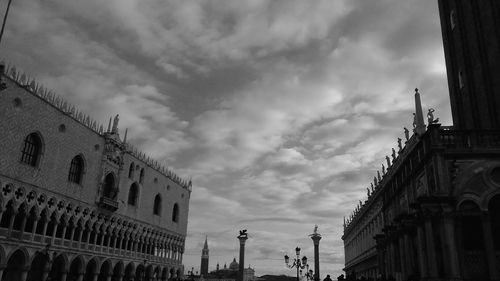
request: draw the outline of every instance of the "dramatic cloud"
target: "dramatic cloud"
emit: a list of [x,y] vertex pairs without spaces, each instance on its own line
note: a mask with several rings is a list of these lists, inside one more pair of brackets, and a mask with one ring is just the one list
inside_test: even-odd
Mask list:
[[246,262],[256,269],[257,274],[294,274],[284,267],[283,255],[299,245],[312,263],[313,245],[308,236],[316,223],[322,236],[320,253],[322,274],[340,275],[343,264],[342,222],[358,202],[366,197],[366,189],[403,133],[403,127],[412,127],[413,90],[417,86],[422,94],[424,110],[433,107],[443,124],[451,124],[437,3],[414,0],[399,1],[329,0],[307,1],[262,0],[250,1],[194,0],[185,1],[139,0],[57,0],[45,1],[15,0],[12,5],[4,37],[0,46],[3,58],[34,76],[46,86],[105,124],[110,117],[119,114],[121,135],[127,127],[129,141],[186,177],[192,176],[194,185],[191,197],[187,243],[183,264],[198,271],[202,245],[207,234],[210,251],[210,269],[214,269],[216,262],[229,264],[238,254],[237,230],[249,229]]

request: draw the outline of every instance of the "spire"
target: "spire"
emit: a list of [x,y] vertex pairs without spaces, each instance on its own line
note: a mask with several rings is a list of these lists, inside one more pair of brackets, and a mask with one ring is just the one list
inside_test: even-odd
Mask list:
[[415,90],[415,109],[413,125],[414,129],[413,129],[415,134],[419,135],[419,136],[425,133],[426,127],[424,123],[423,113],[421,103],[420,95],[418,91],[418,87]]
[[127,139],[128,128],[126,128],[125,134],[124,138],[123,143],[126,143]]
[[204,248],[202,249],[207,249],[208,250],[207,236],[206,234],[206,238],[204,244]]
[[112,117],[110,117],[107,130],[107,133],[110,133],[111,131]]
[[119,118],[119,114],[118,114],[114,117],[113,122],[111,133],[119,134],[118,133],[118,128]]

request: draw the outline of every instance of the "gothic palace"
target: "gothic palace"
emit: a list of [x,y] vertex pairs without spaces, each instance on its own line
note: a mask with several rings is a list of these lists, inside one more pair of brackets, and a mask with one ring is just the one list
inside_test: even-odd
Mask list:
[[182,258],[187,227],[191,182],[181,178],[126,142],[126,132],[122,139],[119,134],[119,116],[110,121],[106,129],[80,112],[74,107],[45,89],[12,67],[6,68],[1,65],[0,89],[0,280],[5,281],[153,281],[166,280],[182,276],[183,272]]

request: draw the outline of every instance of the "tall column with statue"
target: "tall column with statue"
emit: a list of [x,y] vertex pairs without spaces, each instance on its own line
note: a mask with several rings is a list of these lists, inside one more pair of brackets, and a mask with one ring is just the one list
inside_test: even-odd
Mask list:
[[319,226],[315,225],[313,233],[310,236],[313,241],[314,247],[314,281],[318,281],[320,280],[320,276],[319,257],[319,241],[321,240],[321,236],[317,231],[318,227]]
[[237,279],[237,281],[243,281],[244,277],[244,257],[245,247],[245,243],[248,238],[247,230],[245,229],[246,230],[241,230],[239,231],[239,235],[237,238],[239,239],[240,245],[239,265],[239,269]]

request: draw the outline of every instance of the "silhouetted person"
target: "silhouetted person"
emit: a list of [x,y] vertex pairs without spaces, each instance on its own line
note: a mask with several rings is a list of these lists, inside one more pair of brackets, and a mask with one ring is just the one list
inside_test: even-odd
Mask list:
[[322,280],[325,281],[332,281],[332,278],[331,280],[330,275],[328,275]]
[[336,278],[338,279],[336,280],[340,281],[344,281],[345,279],[343,274],[342,274]]

